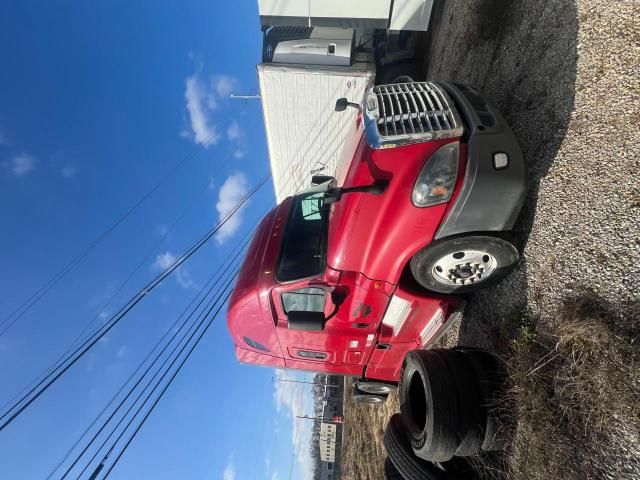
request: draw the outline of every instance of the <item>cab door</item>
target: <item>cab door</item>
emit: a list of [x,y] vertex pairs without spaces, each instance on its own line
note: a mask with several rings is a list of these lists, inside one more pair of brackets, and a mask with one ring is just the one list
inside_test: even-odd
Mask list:
[[[346,282],[340,282],[334,285],[323,282],[314,282],[293,285],[275,290],[273,300],[278,319],[277,332],[288,367],[312,370],[319,370],[354,375],[360,375],[376,343],[376,331],[389,299],[383,289],[375,289],[360,278],[355,283],[352,275],[345,275]],[[287,313],[292,310],[303,311],[323,312],[327,320],[322,331],[288,330]]]

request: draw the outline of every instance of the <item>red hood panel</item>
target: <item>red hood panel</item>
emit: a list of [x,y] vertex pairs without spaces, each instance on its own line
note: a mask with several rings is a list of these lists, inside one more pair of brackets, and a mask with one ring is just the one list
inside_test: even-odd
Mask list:
[[416,179],[426,160],[439,148],[452,140],[434,141],[395,148],[372,150],[362,138],[344,182],[344,187],[370,184],[377,180],[387,180],[390,187],[381,195],[358,193],[345,194],[340,201],[333,205],[329,228],[328,265],[337,270],[361,272],[369,278],[397,283],[408,258],[431,241],[447,209],[447,204],[426,208],[415,207],[411,202],[411,193]]

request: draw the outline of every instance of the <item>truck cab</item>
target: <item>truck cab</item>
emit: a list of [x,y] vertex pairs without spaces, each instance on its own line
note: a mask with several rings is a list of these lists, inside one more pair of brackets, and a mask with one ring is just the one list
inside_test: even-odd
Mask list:
[[518,262],[518,251],[505,237],[519,213],[526,190],[525,167],[517,141],[501,115],[473,88],[448,83],[413,82],[371,87],[361,105],[337,100],[335,116],[351,106],[359,111],[350,135],[353,141],[333,176],[314,177],[309,188],[282,201],[259,224],[245,256],[228,308],[228,325],[239,361],[270,366],[324,372],[358,377],[365,392],[398,382],[404,357],[410,350],[429,348],[462,312],[465,294],[500,280]]

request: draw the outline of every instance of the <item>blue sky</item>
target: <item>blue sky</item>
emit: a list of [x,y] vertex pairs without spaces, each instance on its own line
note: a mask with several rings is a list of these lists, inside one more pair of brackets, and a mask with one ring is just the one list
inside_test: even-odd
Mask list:
[[[89,322],[106,317],[225,214],[269,169],[260,103],[228,101],[229,92],[248,93],[257,88],[255,65],[260,61],[261,37],[255,1],[230,2],[196,1],[164,2],[35,2],[19,0],[3,2],[0,29],[0,233],[0,320],[7,315],[133,205],[196,145],[198,154],[190,160],[0,339],[0,404],[6,402],[56,358]],[[291,459],[295,457],[293,478],[306,478],[308,426],[294,423],[292,414],[312,411],[308,392],[298,384],[272,381],[274,376],[305,379],[305,375],[237,364],[223,318],[216,322],[111,475],[113,479],[288,479]],[[0,479],[43,479],[220,263],[275,198],[269,184],[209,244],[143,302],[60,381],[0,435]],[[131,279],[106,307],[126,277],[135,271]],[[186,213],[173,229],[169,228],[186,208]]]

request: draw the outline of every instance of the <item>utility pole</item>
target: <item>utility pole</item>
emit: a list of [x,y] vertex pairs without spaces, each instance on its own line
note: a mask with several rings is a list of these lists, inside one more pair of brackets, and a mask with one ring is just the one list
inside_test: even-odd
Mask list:
[[343,423],[344,422],[332,420],[326,420],[321,416],[314,416],[300,415],[296,415],[296,418],[299,419],[317,420],[321,420],[324,423],[326,423],[338,425]]

